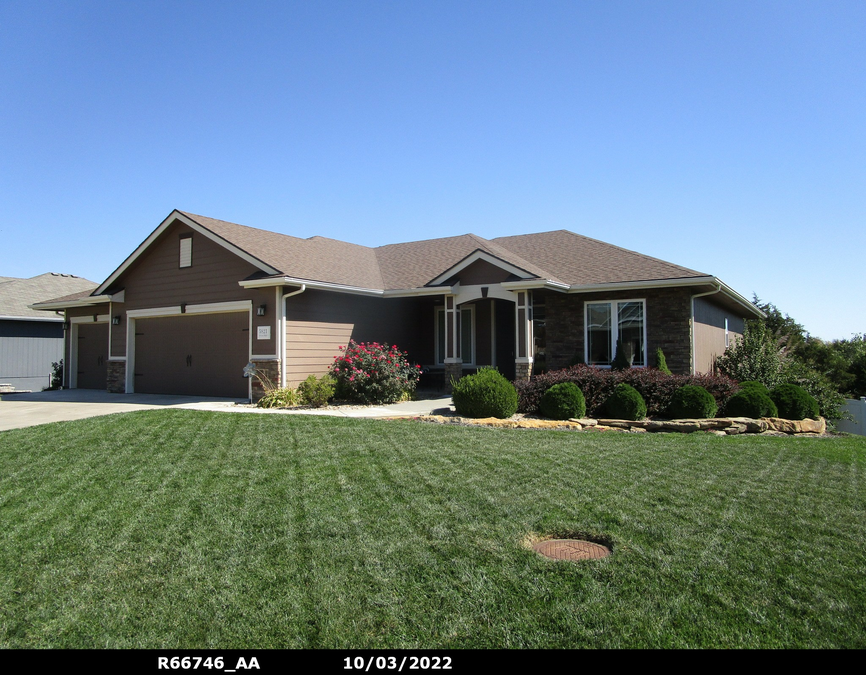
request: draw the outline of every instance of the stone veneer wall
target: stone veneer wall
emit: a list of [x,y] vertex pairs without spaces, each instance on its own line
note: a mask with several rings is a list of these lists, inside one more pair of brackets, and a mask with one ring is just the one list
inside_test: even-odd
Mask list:
[[[280,371],[281,362],[278,360],[254,360],[252,362],[258,371],[268,378],[274,386],[280,387]],[[261,381],[256,377],[251,377],[251,399],[254,403],[260,400],[266,393]]]
[[529,380],[531,376],[532,372],[532,368],[533,364],[524,362],[515,362],[515,380]]
[[445,390],[449,392],[451,391],[451,382],[458,380],[462,377],[463,365],[462,363],[445,363],[444,366]]
[[568,294],[551,292],[546,294],[546,349],[547,369],[554,370],[566,367],[576,358],[579,363],[584,361],[584,306],[585,302],[630,299],[642,299],[646,300],[647,353],[649,366],[655,366],[655,352],[660,346],[665,355],[668,366],[674,374],[687,374],[691,372],[691,292],[687,289],[653,289],[653,290],[582,294]]
[[107,364],[107,392],[112,393],[125,393],[126,365],[126,361],[119,361],[109,360]]

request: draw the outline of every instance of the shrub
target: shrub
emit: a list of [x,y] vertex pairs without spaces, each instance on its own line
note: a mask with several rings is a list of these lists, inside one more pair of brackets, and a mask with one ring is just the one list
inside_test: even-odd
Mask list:
[[661,348],[657,348],[656,353],[656,362],[658,370],[667,375],[671,375],[672,374],[666,363],[666,359],[663,352]]
[[304,382],[300,383],[298,387],[298,393],[303,404],[317,408],[325,406],[334,395],[335,391],[335,380],[329,375],[323,375],[320,379],[311,373]]
[[263,408],[283,408],[298,405],[300,398],[296,390],[289,388],[278,388],[269,390],[257,403],[257,406]]
[[52,362],[51,366],[52,368],[52,372],[49,385],[48,390],[57,390],[62,388],[63,382],[63,361],[62,359],[58,362]]
[[714,418],[718,409],[718,405],[712,395],[703,387],[692,385],[686,385],[675,391],[668,409],[668,413],[671,418]]
[[620,383],[615,387],[613,392],[610,397],[606,400],[603,408],[606,415],[614,419],[633,420],[645,419],[647,412],[646,404],[640,393],[633,387],[624,383]]
[[770,397],[778,409],[778,416],[786,419],[797,420],[808,418],[817,419],[819,415],[819,407],[817,401],[803,388],[793,384],[782,384],[772,390]]
[[770,391],[762,382],[756,381],[745,381],[739,383],[740,390],[753,389],[757,390],[768,396],[770,395]]
[[476,374],[466,376],[453,383],[452,397],[457,413],[463,417],[478,418],[494,417],[503,419],[511,417],[518,409],[518,401],[516,389],[507,379],[494,369],[481,369]]
[[570,382],[565,382],[554,385],[543,394],[539,407],[539,412],[546,417],[556,420],[565,420],[571,418],[579,418],[584,416],[586,412],[586,404],[584,395],[576,385]]
[[776,406],[770,398],[770,397],[758,389],[753,387],[749,387],[740,391],[729,398],[725,406],[725,411],[727,416],[756,418],[765,417],[778,417],[778,412]]
[[839,419],[843,416],[842,407],[844,403],[844,398],[835,388],[826,375],[817,372],[798,362],[793,361],[785,368],[786,383],[795,384],[806,390],[818,403],[820,415],[829,420]]
[[630,369],[632,365],[630,360],[626,356],[621,340],[617,339],[616,344],[616,352],[613,360],[611,364],[611,369],[615,371],[620,371]]
[[737,380],[758,380],[770,388],[784,381],[783,369],[785,365],[783,351],[777,343],[772,333],[762,321],[746,321],[742,338],[735,340],[716,361],[717,367],[725,374]]
[[633,368],[618,372],[585,365],[580,365],[535,376],[528,380],[515,382],[519,397],[519,411],[525,413],[536,413],[541,399],[545,391],[555,384],[572,381],[585,395],[587,415],[598,417],[601,413],[601,407],[616,385],[623,382],[633,386],[644,398],[649,416],[664,416],[675,391],[686,384],[702,386],[712,395],[720,407],[737,390],[736,382],[726,376],[714,375],[666,375],[656,368]]
[[409,364],[406,353],[402,352],[395,346],[382,345],[378,343],[357,343],[350,341],[343,354],[337,357],[330,370],[337,384],[337,392],[341,398],[364,403],[382,404],[399,401],[414,392],[420,375],[420,366]]

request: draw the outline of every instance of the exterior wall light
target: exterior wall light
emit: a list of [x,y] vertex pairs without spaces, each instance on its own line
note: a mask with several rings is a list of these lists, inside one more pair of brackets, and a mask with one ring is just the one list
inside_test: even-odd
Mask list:
[[265,316],[266,314],[266,304],[263,304],[257,307],[257,316]]

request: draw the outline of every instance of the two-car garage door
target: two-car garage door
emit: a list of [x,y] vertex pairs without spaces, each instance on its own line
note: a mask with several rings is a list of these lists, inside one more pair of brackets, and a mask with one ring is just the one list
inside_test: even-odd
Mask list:
[[176,316],[135,319],[134,392],[243,398],[248,397],[248,379],[243,376],[243,370],[248,361],[250,352],[249,311],[212,314],[191,314]]

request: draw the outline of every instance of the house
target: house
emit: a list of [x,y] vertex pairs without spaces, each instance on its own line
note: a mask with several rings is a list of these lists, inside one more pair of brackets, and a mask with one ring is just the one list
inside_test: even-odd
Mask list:
[[244,366],[251,361],[274,382],[294,386],[311,374],[323,374],[349,339],[395,344],[427,369],[457,376],[481,366],[495,366],[510,379],[528,378],[534,370],[561,368],[577,361],[609,367],[619,338],[634,367],[654,366],[655,350],[660,346],[673,373],[706,372],[733,337],[742,333],[745,319],[763,316],[758,309],[718,278],[563,230],[487,240],[471,234],[373,248],[316,236],[302,239],[174,210],[97,289],[37,304],[38,309],[64,312],[67,323],[68,386],[106,388],[111,392],[169,393],[258,398],[259,384],[243,377]]
[[36,302],[75,292],[90,292],[98,285],[83,278],[67,274],[47,273],[30,278],[0,277],[0,386],[5,390],[25,391],[30,390],[39,391],[51,385],[52,363],[62,361],[64,347],[64,317],[55,313],[33,310],[28,306]]

